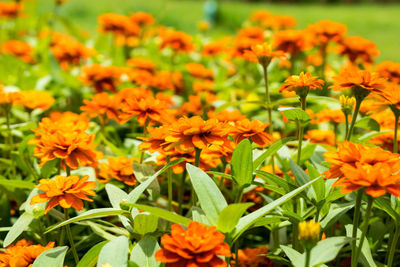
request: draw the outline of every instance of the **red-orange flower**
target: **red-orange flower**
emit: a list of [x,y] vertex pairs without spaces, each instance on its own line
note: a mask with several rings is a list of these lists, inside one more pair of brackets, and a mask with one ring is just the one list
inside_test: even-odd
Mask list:
[[352,63],[356,63],[360,62],[365,64],[366,63],[373,63],[373,58],[378,56],[379,52],[376,45],[372,42],[363,38],[360,36],[348,36],[341,41],[338,49],[338,53],[342,55],[346,55]]
[[201,52],[203,56],[216,56],[223,53],[229,52],[230,48],[227,46],[230,41],[230,38],[223,38],[223,39],[215,41],[210,42],[203,45],[202,52]]
[[318,22],[309,26],[308,29],[315,37],[314,41],[318,44],[325,44],[331,41],[335,42],[339,42],[347,32],[347,28],[346,25],[342,24],[343,23],[334,22],[330,20],[322,20]]
[[299,52],[307,50],[310,46],[307,36],[306,32],[301,30],[282,30],[274,33],[272,41],[273,47],[274,49],[283,51],[290,54],[292,57],[296,57]]
[[215,226],[208,227],[197,222],[191,222],[185,231],[178,223],[171,226],[171,235],[164,234],[161,240],[162,248],[156,252],[155,257],[157,261],[167,263],[166,267],[179,267],[183,266],[200,267],[204,266],[217,267],[227,266],[226,262],[218,256],[223,256],[227,257],[231,255],[229,246],[224,242],[225,236],[217,230]]
[[154,18],[151,14],[144,12],[138,12],[131,14],[130,19],[132,21],[136,24],[140,26],[140,27],[147,26],[151,25],[155,23],[155,19]]
[[322,89],[322,85],[324,84],[324,81],[315,76],[312,76],[311,73],[307,72],[305,73],[303,72],[299,74],[301,75],[293,75],[287,78],[285,81],[286,84],[282,85],[280,89],[279,88],[279,92],[287,91],[292,92],[290,91],[294,91],[298,94],[302,92],[304,90],[308,91],[307,92],[311,90]]
[[93,87],[96,93],[100,93],[106,90],[113,92],[117,92],[117,86],[120,82],[120,80],[122,73],[121,69],[115,66],[104,66],[95,64],[90,66],[85,66],[82,70],[81,78],[82,82],[89,86]]
[[0,250],[0,266],[5,267],[31,267],[35,260],[41,253],[54,247],[55,242],[49,242],[46,246],[38,245],[34,245],[30,242],[23,239],[18,241],[15,245],[11,245],[4,249],[5,250]]
[[137,58],[132,58],[128,60],[126,62],[128,66],[131,66],[138,69],[146,71],[152,74],[154,74],[156,69],[156,64],[150,60],[144,59],[145,58],[135,57]]
[[325,109],[315,114],[315,123],[319,124],[320,123],[328,122],[337,123],[345,122],[345,116],[342,110],[338,109],[339,110]]
[[76,175],[72,175],[67,177],[59,175],[57,175],[54,180],[52,179],[41,179],[40,184],[36,187],[40,190],[45,192],[32,197],[30,204],[32,205],[49,201],[44,212],[45,214],[54,207],[58,205],[62,207],[67,209],[72,207],[78,211],[83,209],[83,201],[81,200],[94,201],[85,195],[95,196],[96,194],[92,189],[97,186],[95,182],[88,182],[89,176],[87,175],[80,178]]
[[[370,141],[371,144],[378,145],[384,149],[389,151],[393,152],[394,142],[394,131],[390,131],[392,132],[387,132],[380,134],[377,136],[373,137]],[[400,147],[400,141],[398,138],[397,143],[398,141],[398,147]],[[398,131],[398,136],[400,136],[400,131]]]
[[384,89],[380,90],[377,91],[377,94],[383,97],[383,102],[382,104],[387,107],[388,106],[399,110],[400,108],[400,85],[395,83],[386,83],[386,85]]
[[264,27],[273,30],[277,30],[288,29],[292,28],[296,26],[296,20],[294,17],[287,15],[276,15],[274,14],[269,17],[265,18],[260,24]]
[[172,49],[177,52],[188,52],[192,51],[194,47],[192,41],[192,37],[184,32],[182,31],[177,31],[170,29],[166,29],[168,30],[163,30],[160,35],[162,41],[160,45],[160,49],[163,49],[168,47]]
[[[9,40],[11,41],[4,42],[1,47],[1,52],[4,54],[11,55],[19,58],[25,62],[28,63],[33,63],[34,61],[33,57],[34,51],[32,47],[27,43],[22,41],[16,40]],[[0,12],[1,14],[1,9]]]
[[113,119],[119,123],[123,123],[120,119],[120,101],[119,97],[115,96],[111,96],[104,92],[102,93],[96,94],[92,96],[91,100],[83,100],[84,105],[81,106],[81,110],[91,117],[98,117],[100,121],[103,125],[107,123],[108,119]]
[[400,83],[400,63],[396,63],[391,61],[384,61],[375,67],[376,72],[383,77],[387,78],[388,80],[393,82]]
[[[275,263],[272,260],[265,256],[268,252],[268,247],[260,247],[256,248],[251,248],[239,249],[238,251],[238,255],[239,267],[275,267]],[[237,255],[233,254],[233,259],[235,259]],[[232,261],[232,265],[234,265],[234,261]]]
[[265,128],[270,124],[256,120],[252,120],[244,119],[245,120],[236,121],[234,126],[230,130],[230,134],[234,139],[236,144],[240,143],[242,140],[250,138],[255,143],[262,147],[265,147],[273,143],[273,137],[269,134],[265,132]]
[[196,63],[188,63],[187,62],[186,67],[189,73],[193,76],[197,78],[208,80],[212,80],[213,78],[213,71],[210,69],[208,69],[204,66],[200,64]]
[[132,45],[136,44],[136,40],[140,33],[140,28],[138,24],[137,24],[127,16],[111,13],[106,13],[98,17],[98,21],[100,25],[99,28],[100,32],[105,33],[112,33],[116,38],[117,44],[122,45],[129,44],[127,45]]
[[127,185],[132,186],[137,183],[136,178],[134,174],[132,166],[136,159],[123,157],[120,157],[111,157],[107,159],[108,163],[100,163],[100,169],[98,173],[98,178],[101,183],[106,183],[114,179],[122,182]]
[[240,121],[246,119],[246,116],[241,113],[240,111],[236,110],[223,110],[217,113],[216,113],[213,111],[208,112],[208,117],[216,119],[221,122],[233,122]]
[[170,149],[168,149],[169,143],[165,141],[166,138],[169,134],[169,127],[167,126],[162,126],[158,127],[149,127],[147,128],[149,137],[137,137],[142,140],[144,141],[138,147],[142,150],[148,151],[152,153],[156,152],[156,151],[163,154],[167,153]]
[[17,17],[19,15],[23,8],[23,4],[18,2],[0,2],[0,18],[7,18],[9,19]]

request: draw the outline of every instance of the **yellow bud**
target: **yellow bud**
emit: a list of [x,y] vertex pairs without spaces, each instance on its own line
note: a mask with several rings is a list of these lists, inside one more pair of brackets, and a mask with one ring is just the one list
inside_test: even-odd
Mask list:
[[209,30],[211,26],[209,22],[204,20],[200,21],[198,21],[197,24],[198,31],[199,29],[200,31],[205,32]]
[[319,240],[320,236],[321,227],[319,222],[315,222],[311,220],[307,222],[300,222],[299,225],[299,238],[301,241],[308,242],[316,242]]
[[341,106],[344,113],[347,114],[351,113],[355,105],[356,101],[357,100],[353,97],[350,97],[342,95],[341,94],[339,101],[340,99]]

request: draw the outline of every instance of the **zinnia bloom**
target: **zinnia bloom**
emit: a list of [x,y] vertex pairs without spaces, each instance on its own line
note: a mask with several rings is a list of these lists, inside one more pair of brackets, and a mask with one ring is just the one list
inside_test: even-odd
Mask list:
[[293,75],[287,78],[285,81],[286,84],[282,85],[280,89],[279,88],[279,92],[287,91],[292,92],[292,91],[296,92],[296,94],[300,95],[304,93],[307,94],[311,90],[322,89],[322,85],[324,84],[324,81],[320,79],[316,76],[312,76],[311,73],[307,72],[305,73],[303,72],[299,74],[301,75]]
[[[378,145],[384,149],[389,151],[393,152],[394,142],[394,131],[390,131],[392,132],[387,132],[380,134],[377,136],[373,137],[370,141],[371,144]],[[397,140],[398,144],[398,147],[400,147],[400,139]],[[398,136],[400,136],[400,131],[398,131]]]
[[5,91],[3,87],[0,84],[0,105],[7,105],[11,107],[12,104],[18,104],[18,103],[22,97],[20,91]]
[[32,90],[28,91],[22,91],[20,92],[21,98],[16,102],[31,111],[35,109],[47,110],[48,109],[52,106],[55,100],[54,99],[47,91],[41,91]]
[[162,40],[161,44],[160,45],[160,49],[163,49],[168,47],[172,49],[177,52],[188,52],[192,51],[194,47],[192,41],[192,37],[184,32],[182,31],[177,31],[170,29],[168,29],[161,32],[160,36]]
[[232,135],[234,139],[236,144],[240,143],[242,140],[250,138],[252,141],[262,147],[265,147],[273,143],[273,137],[269,134],[265,132],[265,128],[270,124],[256,120],[252,120],[244,119],[245,120],[236,121],[234,126],[230,129],[230,135]]
[[388,79],[388,80],[393,82],[400,83],[400,63],[396,63],[391,61],[384,61],[375,67],[376,72],[383,77]]
[[131,14],[130,19],[130,20],[141,27],[147,26],[151,25],[155,23],[155,19],[154,18],[151,14],[144,12],[138,12]]
[[251,48],[251,50],[245,51],[244,57],[248,60],[252,61],[253,62],[259,62],[263,67],[268,66],[271,61],[273,58],[277,58],[286,59],[286,56],[284,52],[280,50],[273,51],[270,44],[264,43],[263,44],[253,45]]
[[100,170],[98,174],[98,178],[101,183],[106,183],[114,179],[122,182],[127,185],[132,186],[136,184],[136,178],[134,174],[132,165],[136,160],[132,158],[125,158],[127,157],[112,157],[107,159],[108,163],[100,163]]
[[227,257],[231,255],[229,246],[224,241],[225,237],[221,232],[217,231],[215,226],[208,227],[197,222],[191,222],[185,231],[178,223],[171,226],[171,235],[164,234],[161,240],[162,248],[156,252],[155,257],[157,261],[167,263],[166,267],[194,266],[193,267],[209,266],[212,267],[220,267],[227,266],[226,262],[218,256],[223,256]]
[[331,41],[335,42],[339,42],[347,32],[347,28],[346,25],[342,24],[343,23],[334,22],[330,20],[322,20],[318,22],[309,26],[308,29],[315,37],[315,42],[318,44],[325,44]]
[[18,2],[0,2],[0,18],[7,18],[9,19],[17,17],[20,13],[20,12],[23,8],[23,4]]
[[114,119],[117,123],[122,123],[119,117],[121,113],[119,109],[120,105],[119,97],[115,96],[111,96],[104,92],[92,96],[91,100],[83,100],[84,106],[81,106],[81,110],[83,111],[91,117],[98,117],[101,123],[104,125],[108,122],[108,119]]
[[[32,47],[27,43],[22,41],[16,40],[9,40],[11,41],[4,42],[1,47],[1,51],[3,54],[10,55],[14,56],[21,59],[22,60],[27,63],[33,63],[34,61],[33,57],[34,51]],[[0,12],[1,14],[1,9]]]
[[120,82],[120,78],[122,73],[121,69],[115,66],[104,66],[95,64],[90,66],[85,66],[82,70],[81,78],[82,82],[89,86],[93,87],[96,93],[100,93],[106,90],[114,93],[117,92],[117,86]]
[[52,179],[41,179],[40,184],[36,187],[40,190],[44,192],[35,196],[31,199],[30,205],[32,205],[49,201],[44,212],[45,214],[54,207],[58,205],[66,209],[73,207],[75,209],[79,211],[83,209],[83,201],[81,200],[94,201],[85,195],[95,196],[96,194],[92,189],[97,186],[95,182],[88,182],[89,177],[90,176],[86,175],[81,178],[76,175],[72,175],[67,177],[59,175],[57,175],[54,180]]
[[345,116],[341,109],[334,110],[332,109],[325,109],[315,114],[315,123],[317,123],[317,124],[326,122],[337,123],[345,122]]
[[[238,251],[238,255],[239,267],[274,267],[276,266],[274,262],[272,260],[265,256],[268,252],[268,247],[259,247],[257,248],[251,248],[239,249]],[[232,260],[230,265],[234,266],[235,262],[236,261]],[[233,254],[233,259],[235,259],[237,255]]]
[[296,57],[298,53],[307,50],[310,46],[309,42],[307,38],[305,31],[299,30],[283,30],[275,33],[272,38],[272,43],[274,49],[283,51],[291,55],[291,57]]
[[197,63],[187,63],[186,66],[187,69],[190,74],[194,77],[207,80],[213,80],[213,71],[210,69],[208,69],[202,65]]
[[331,130],[326,130],[316,129],[307,131],[304,137],[310,140],[310,143],[321,144],[323,144],[333,146],[335,145],[335,133]]
[[41,253],[54,247],[55,242],[49,242],[46,246],[38,245],[34,245],[30,242],[23,239],[19,241],[14,245],[11,245],[4,249],[0,250],[0,266],[5,267],[31,267],[35,260]]
[[144,59],[145,58],[135,57],[137,58],[132,58],[128,60],[126,62],[128,66],[131,66],[138,69],[146,71],[152,74],[154,74],[156,70],[156,64],[150,60]]
[[348,36],[341,41],[338,49],[338,53],[342,55],[346,55],[352,63],[356,63],[360,62],[365,64],[366,63],[373,63],[373,58],[378,56],[379,52],[376,45],[372,42],[363,38],[360,36]]
[[101,14],[98,18],[100,32],[105,33],[109,33],[113,34],[116,38],[116,43],[119,45],[129,45],[131,46],[136,44],[137,38],[141,32],[139,25],[133,21],[130,17],[118,14],[111,13]]

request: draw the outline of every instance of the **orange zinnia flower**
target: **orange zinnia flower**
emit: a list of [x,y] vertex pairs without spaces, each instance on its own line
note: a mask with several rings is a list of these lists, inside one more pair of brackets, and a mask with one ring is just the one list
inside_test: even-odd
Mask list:
[[338,75],[334,77],[334,84],[330,88],[334,90],[339,91],[348,89],[352,89],[355,97],[357,98],[357,94],[360,93],[353,90],[358,90],[360,89],[370,91],[368,92],[381,90],[385,87],[384,84],[385,80],[379,77],[376,73],[372,73],[367,70],[361,70],[357,68],[353,67],[349,67],[347,68],[343,68]]
[[240,121],[246,119],[246,116],[241,113],[240,111],[236,110],[223,110],[217,113],[216,113],[212,111],[208,112],[208,116],[210,119],[212,118],[216,119],[221,122],[233,122]]
[[163,49],[168,47],[172,49],[177,52],[188,52],[192,51],[194,47],[192,41],[192,37],[184,32],[182,31],[177,31],[170,29],[166,29],[168,30],[163,30],[160,35],[162,41],[160,45],[160,49]]
[[264,29],[263,29],[259,27],[254,27],[254,26],[252,27],[248,27],[240,29],[238,35],[239,38],[246,38],[250,39],[257,40],[260,42],[263,42],[264,40]]
[[297,22],[295,18],[291,16],[287,15],[276,15],[274,14],[269,17],[263,20],[260,24],[264,27],[275,31],[276,30],[289,29],[295,27]]
[[111,13],[106,13],[98,17],[98,21],[100,25],[99,28],[100,32],[105,33],[112,33],[116,38],[117,44],[122,45],[128,44],[129,45],[135,44],[135,39],[139,36],[140,32],[140,28],[138,24],[137,24],[127,16]]
[[214,119],[212,119],[205,121],[199,116],[195,116],[190,118],[184,117],[173,123],[170,127],[170,131],[168,135],[165,140],[171,143],[171,146],[176,146],[177,149],[184,152],[193,150],[195,148],[204,149],[211,145],[220,146],[224,144],[224,140],[227,135],[226,131],[223,124]]
[[0,84],[0,105],[7,105],[11,107],[12,104],[18,104],[18,103],[22,97],[20,91],[5,91],[3,87]]
[[169,134],[169,127],[167,126],[162,126],[158,127],[149,127],[147,128],[149,137],[139,137],[137,138],[143,140],[143,144],[142,142],[138,147],[142,150],[148,151],[152,153],[156,152],[156,151],[163,154],[167,153],[169,149],[168,150],[169,143],[165,141],[166,138]]
[[281,50],[291,55],[291,57],[296,57],[299,52],[304,51],[310,48],[310,44],[307,38],[306,32],[301,30],[284,30],[276,32],[273,36],[272,39],[273,48],[277,50]]
[[117,123],[122,123],[119,117],[121,112],[119,111],[120,105],[119,97],[115,96],[111,96],[104,92],[92,96],[91,100],[83,100],[84,106],[81,106],[81,110],[91,117],[99,117],[100,123],[104,125],[108,122],[108,119],[114,119]]
[[55,100],[54,99],[47,91],[38,91],[33,90],[29,91],[22,91],[20,92],[21,98],[16,102],[31,111],[37,108],[37,109],[46,110],[50,108],[53,104]]
[[[394,138],[394,131],[390,132],[388,132],[380,134],[377,136],[373,137],[370,141],[371,144],[378,145],[384,149],[389,151],[393,152]],[[400,147],[400,139],[396,141],[398,142],[398,147]],[[398,131],[398,136],[400,136],[400,131]],[[391,129],[393,129],[394,125],[393,125]]]
[[230,134],[234,139],[236,144],[240,143],[242,140],[250,138],[255,143],[262,147],[265,147],[273,143],[273,137],[269,134],[265,132],[265,128],[270,124],[256,120],[252,120],[244,119],[245,120],[236,121],[234,126],[230,130]]
[[266,19],[272,16],[273,15],[269,12],[265,10],[257,10],[250,14],[249,19],[252,22],[256,23],[260,23]]
[[130,17],[130,20],[141,27],[151,25],[155,23],[155,19],[154,18],[151,14],[144,12],[135,12],[137,13],[133,13]]
[[[32,47],[27,43],[22,41],[16,40],[9,40],[11,41],[4,42],[1,47],[1,52],[4,54],[11,55],[19,58],[25,62],[28,63],[33,63],[34,61],[33,57],[34,51]],[[0,12],[1,14],[1,9]]]
[[23,8],[23,4],[18,2],[0,2],[0,18],[7,18],[9,19],[17,17],[19,15]]
[[208,56],[213,57],[211,56],[216,56],[223,53],[229,52],[230,48],[228,47],[227,46],[230,41],[230,38],[223,38],[223,39],[215,41],[210,42],[203,45],[202,52],[201,52],[203,56]]
[[287,58],[284,52],[280,50],[274,51],[272,49],[270,45],[266,43],[262,43],[264,44],[253,45],[250,50],[245,51],[244,57],[248,60],[254,62],[258,62],[263,66],[268,66],[272,59],[274,58],[278,58],[285,59]]
[[49,242],[45,247],[41,245],[34,245],[30,242],[29,242],[24,239],[18,241],[15,245],[11,245],[4,249],[0,250],[0,266],[5,267],[31,267],[35,260],[41,253],[54,247],[55,242]]
[[245,56],[246,51],[251,50],[251,47],[255,45],[261,44],[265,41],[262,39],[258,39],[239,36],[237,36],[233,43],[233,48],[231,51],[233,56],[239,58],[245,58],[244,54]]
[[310,140],[310,143],[320,144],[324,144],[332,146],[336,145],[335,144],[335,133],[331,130],[327,130],[316,129],[307,131],[304,137]]
[[377,73],[383,77],[388,79],[388,80],[393,82],[400,83],[400,63],[396,63],[391,61],[385,61],[377,65],[375,69]]
[[120,80],[122,73],[121,69],[115,66],[104,66],[95,64],[90,66],[85,66],[82,70],[81,78],[82,82],[89,86],[93,87],[96,93],[100,93],[106,90],[113,92],[117,92],[117,86],[120,82]]
[[[251,248],[239,249],[238,251],[238,255],[239,267],[273,267],[276,265],[275,264],[272,260],[265,256],[268,252],[268,247],[259,247],[257,248]],[[233,254],[233,259],[235,259],[237,255]],[[234,265],[234,261],[232,261],[231,265]]]
[[213,80],[213,71],[210,69],[208,69],[202,65],[197,63],[188,63],[187,62],[186,67],[189,73],[193,76],[197,78],[208,80]]
[[383,102],[388,106],[394,108],[398,110],[400,109],[400,85],[395,83],[386,83],[386,85],[384,89],[377,92],[378,95],[382,96],[384,100]]
[[88,182],[89,177],[90,176],[86,175],[81,178],[76,175],[72,175],[67,177],[59,175],[57,175],[54,180],[52,179],[41,179],[40,184],[36,187],[40,190],[44,192],[35,196],[31,199],[30,205],[32,205],[49,201],[44,212],[45,214],[54,207],[58,205],[66,209],[73,207],[75,209],[79,211],[83,209],[83,201],[81,200],[94,201],[85,195],[95,196],[96,194],[92,189],[97,186],[95,182]]
[[128,60],[126,62],[128,66],[131,66],[138,69],[146,71],[152,74],[154,74],[156,70],[156,64],[150,60],[145,59],[138,57],[136,58],[132,58]]
[[356,63],[360,62],[366,64],[373,63],[373,58],[378,56],[379,52],[376,45],[372,42],[363,38],[360,36],[350,36],[343,39],[340,44],[338,48],[338,53],[342,55],[347,55],[351,63]]
[[321,20],[315,24],[309,25],[308,29],[316,38],[313,40],[318,44],[325,44],[331,41],[335,42],[339,42],[347,32],[347,28],[346,25],[342,24],[343,23],[334,22],[330,20]]
[[287,78],[285,81],[286,84],[282,85],[278,92],[281,92],[286,91],[290,92],[294,91],[295,93],[299,95],[300,94],[307,93],[311,90],[322,89],[322,85],[324,84],[324,81],[320,79],[319,80],[317,76],[312,76],[311,73],[307,72],[305,73],[303,72],[299,74],[301,75],[293,75]]
[[221,232],[217,231],[215,226],[208,227],[197,222],[191,222],[185,231],[178,223],[171,226],[171,235],[164,234],[161,239],[162,248],[156,252],[155,257],[157,261],[167,263],[166,267],[194,266],[203,266],[220,267],[227,266],[226,262],[218,256],[223,256],[227,257],[231,255],[229,246],[224,241],[225,237]]
[[345,116],[341,109],[335,110],[329,109],[325,109],[319,112],[314,115],[316,117],[314,122],[318,124],[321,123],[327,122],[338,123],[345,122]]
[[106,183],[114,179],[122,182],[127,185],[132,186],[137,183],[136,178],[134,174],[132,165],[137,159],[122,157],[112,157],[107,159],[108,163],[100,163],[100,169],[98,174],[98,178],[101,183]]

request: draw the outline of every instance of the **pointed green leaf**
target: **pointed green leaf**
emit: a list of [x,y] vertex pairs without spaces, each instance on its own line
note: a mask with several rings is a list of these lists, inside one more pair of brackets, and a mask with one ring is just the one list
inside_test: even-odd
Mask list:
[[227,206],[223,209],[219,215],[217,226],[217,227],[221,232],[225,233],[229,233],[235,228],[237,223],[242,216],[246,211],[247,209],[253,205],[255,205],[252,203],[234,203],[236,204],[231,204]]
[[33,267],[50,267],[48,266],[57,267],[63,267],[64,265],[64,260],[68,247],[64,246],[62,247],[57,247],[47,250],[43,252],[37,257],[32,266]]
[[160,247],[157,241],[158,240],[151,236],[145,236],[134,246],[131,252],[130,256],[130,260],[134,262],[138,267],[157,267],[161,265],[161,263],[156,261],[154,256],[156,251],[160,249]]
[[237,183],[240,188],[243,188],[251,184],[253,180],[253,168],[252,151],[252,147],[250,142],[248,139],[244,139],[238,144],[233,153],[231,161],[233,180]]
[[128,237],[124,236],[120,236],[108,242],[100,251],[99,258],[97,263],[97,267],[111,266],[112,267],[120,267],[128,266],[129,243]]
[[190,219],[164,209],[159,208],[145,205],[137,204],[132,204],[130,203],[126,205],[128,205],[136,208],[150,213],[151,214],[171,222],[184,225],[187,226],[191,221]]
[[262,154],[254,160],[253,165],[253,169],[256,170],[268,157],[273,155],[288,142],[294,139],[292,138],[294,137],[288,137],[286,138],[285,138],[276,142],[272,145]]
[[36,217],[26,212],[21,215],[13,225],[10,230],[7,234],[4,240],[4,247],[6,247],[13,243],[19,236],[23,231],[27,230],[30,224],[33,220]]
[[78,264],[77,267],[92,267],[96,266],[100,252],[102,249],[109,241],[104,241],[97,244],[91,248],[90,249],[81,259]]

